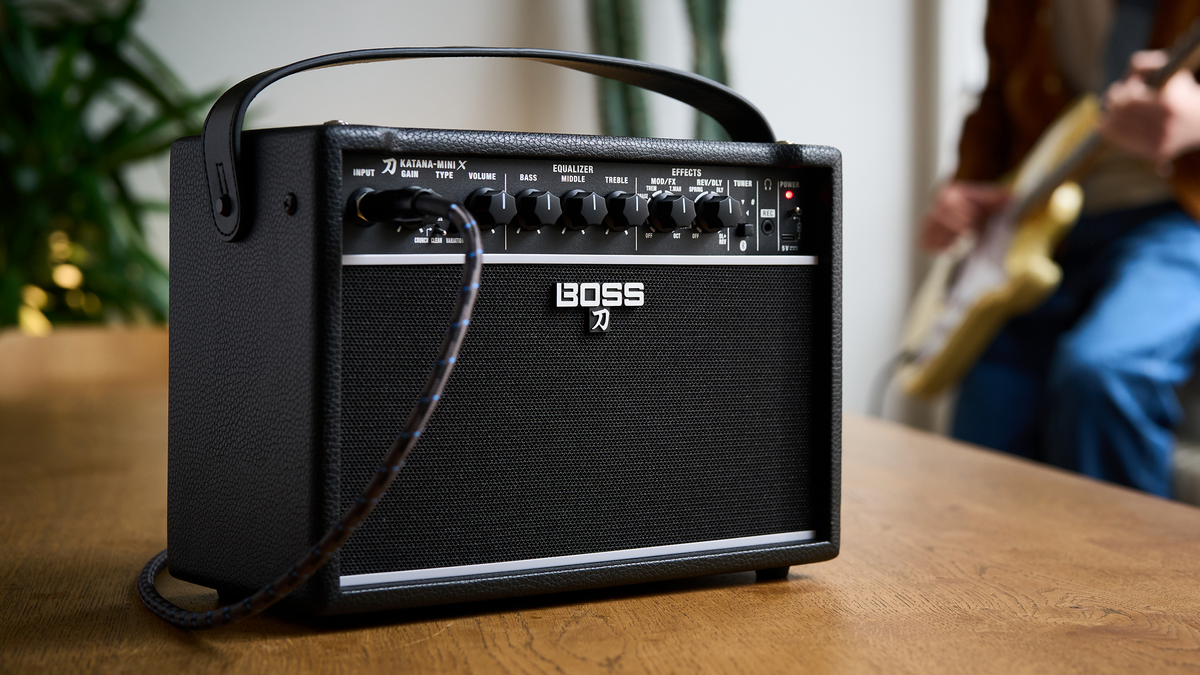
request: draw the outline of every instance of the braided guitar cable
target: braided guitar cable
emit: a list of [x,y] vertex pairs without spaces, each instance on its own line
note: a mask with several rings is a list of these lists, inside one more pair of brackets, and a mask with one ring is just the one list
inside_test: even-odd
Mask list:
[[163,550],[145,565],[138,580],[138,590],[143,603],[158,616],[176,626],[187,629],[203,629],[219,627],[259,613],[280,600],[310,578],[353,533],[357,527],[369,514],[397,475],[433,413],[454,366],[469,323],[472,308],[479,289],[482,263],[482,250],[480,234],[474,218],[464,208],[429,191],[409,189],[376,194],[390,196],[389,204],[411,213],[448,217],[463,235],[466,250],[460,286],[452,321],[441,343],[437,360],[404,426],[359,497],[337,522],[305,555],[283,574],[241,601],[206,612],[194,612],[174,605],[159,594],[155,584],[157,576],[168,567],[168,550]]

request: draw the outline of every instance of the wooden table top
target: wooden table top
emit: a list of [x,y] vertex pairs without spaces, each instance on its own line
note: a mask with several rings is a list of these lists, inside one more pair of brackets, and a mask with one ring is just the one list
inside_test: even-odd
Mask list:
[[[133,583],[144,562],[165,546],[166,512],[167,335],[160,331],[105,332],[80,329],[33,340],[11,333],[0,335],[0,608],[0,672],[87,670],[202,670],[358,673],[385,672],[615,673],[1030,672],[1152,672],[1200,670],[1200,509],[1117,488],[882,422],[848,416],[845,426],[842,553],[833,561],[793,569],[788,580],[755,584],[752,573],[318,621],[267,615],[216,631],[189,634],[161,622],[140,604]],[[215,604],[215,593],[163,577],[163,594],[180,602]]]

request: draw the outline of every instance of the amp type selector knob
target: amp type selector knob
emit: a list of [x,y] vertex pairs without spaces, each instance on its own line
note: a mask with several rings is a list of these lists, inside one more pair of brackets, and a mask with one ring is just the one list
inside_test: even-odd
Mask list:
[[650,224],[653,229],[660,232],[668,232],[678,229],[691,227],[696,215],[694,203],[686,197],[669,192],[664,191],[653,194],[649,203],[650,212]]
[[646,223],[649,217],[648,203],[646,199],[636,194],[622,191],[615,191],[606,196],[605,201],[608,213],[604,222],[605,226],[614,231],[620,231],[632,227],[638,227]]
[[582,230],[590,226],[596,226],[603,223],[608,213],[608,208],[604,199],[595,193],[579,189],[574,189],[565,194],[562,199],[562,224],[570,230]]
[[536,230],[547,225],[551,225],[555,223],[562,217],[563,213],[559,198],[549,192],[533,189],[527,189],[517,194],[516,198],[517,208],[517,214],[514,222],[523,230]]
[[696,217],[695,224],[702,231],[711,233],[737,226],[743,222],[745,213],[742,201],[726,195],[720,195],[713,193],[705,193],[696,200]]
[[491,188],[481,188],[470,194],[466,201],[467,208],[480,223],[482,227],[488,228],[507,225],[515,218],[517,211],[515,198],[508,193]]

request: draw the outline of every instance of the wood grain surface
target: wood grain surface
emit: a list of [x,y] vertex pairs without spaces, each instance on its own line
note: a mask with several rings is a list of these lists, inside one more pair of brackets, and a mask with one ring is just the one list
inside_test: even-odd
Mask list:
[[[878,421],[846,419],[842,556],[830,562],[793,569],[788,580],[758,584],[746,573],[594,591],[315,621],[269,614],[222,630],[192,634],[167,626],[140,605],[133,584],[144,561],[166,545],[166,333],[156,331],[67,331],[40,340],[0,334],[0,672],[116,671],[551,673],[814,673],[837,672],[930,673],[1128,673],[1200,671],[1200,510],[1095,482]],[[159,582],[167,596],[197,608],[215,603],[214,593],[166,578]]]

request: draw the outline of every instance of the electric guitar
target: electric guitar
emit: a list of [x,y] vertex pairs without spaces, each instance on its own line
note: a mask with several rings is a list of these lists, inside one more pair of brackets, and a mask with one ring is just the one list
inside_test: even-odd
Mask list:
[[[1083,204],[1082,189],[1070,179],[1080,174],[1105,144],[1097,131],[1102,108],[1096,94],[1079,97],[1046,131],[1009,180],[1012,196],[1006,207],[991,219],[978,235],[966,235],[936,258],[911,307],[903,340],[903,359],[898,375],[902,387],[912,396],[931,397],[940,393],[963,377],[1007,320],[1037,306],[1052,293],[1061,280],[1061,270],[1052,257],[1056,246],[1076,222]],[[1147,84],[1157,90],[1180,68],[1194,69],[1200,56],[1200,20],[1171,47],[1166,65],[1144,78]]]

